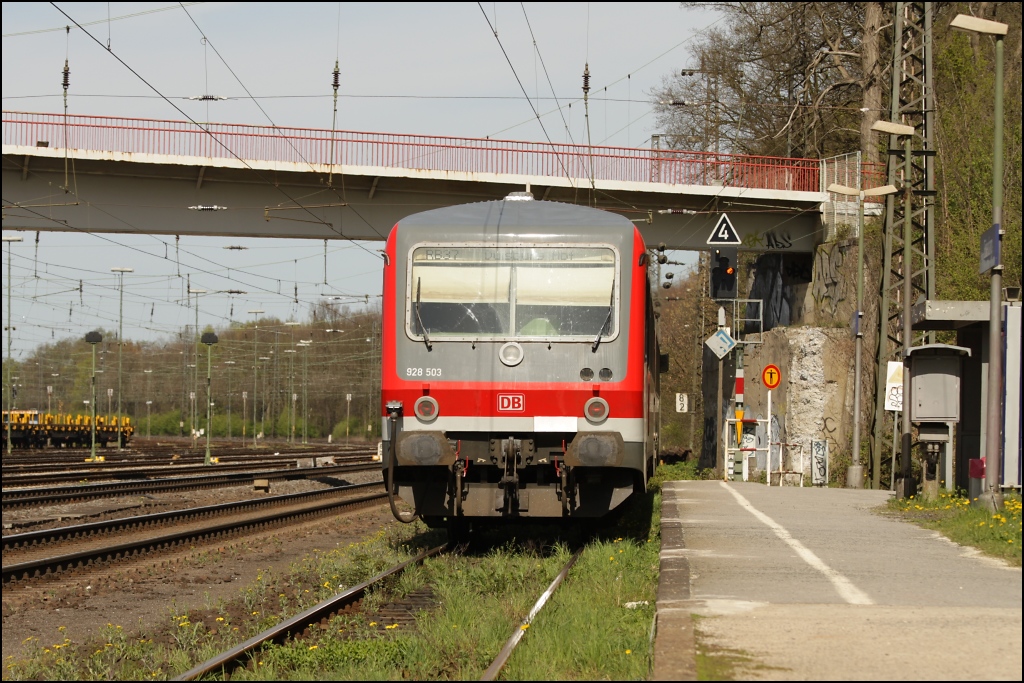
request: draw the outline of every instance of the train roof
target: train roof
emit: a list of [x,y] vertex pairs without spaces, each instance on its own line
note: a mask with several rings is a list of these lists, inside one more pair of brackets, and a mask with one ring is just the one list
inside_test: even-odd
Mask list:
[[635,227],[631,221],[620,215],[588,207],[558,202],[542,201],[516,198],[451,206],[418,213],[402,219],[397,227],[419,232],[419,228],[429,229],[434,234],[443,233],[446,237],[491,236],[520,236],[550,232],[566,237],[577,236],[584,239],[602,239],[618,241],[627,236],[631,239]]

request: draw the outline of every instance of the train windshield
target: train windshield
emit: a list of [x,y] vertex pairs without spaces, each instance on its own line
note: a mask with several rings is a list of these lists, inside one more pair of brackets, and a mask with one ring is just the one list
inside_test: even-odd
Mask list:
[[519,245],[497,248],[480,246],[438,245],[415,247],[411,257],[407,319],[411,335],[421,338],[425,330],[430,339],[510,339],[563,341],[592,340],[599,335],[606,341],[617,336],[617,305],[618,299],[616,250],[608,246],[555,246]]

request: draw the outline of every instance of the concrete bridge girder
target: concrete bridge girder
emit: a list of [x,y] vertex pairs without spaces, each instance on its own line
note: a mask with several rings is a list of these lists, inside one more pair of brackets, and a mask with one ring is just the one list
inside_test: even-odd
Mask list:
[[[744,243],[740,248],[756,251],[812,252],[824,237],[821,208],[827,197],[822,193],[649,183],[598,181],[595,193],[585,178],[571,182],[566,178],[373,167],[334,167],[276,162],[248,162],[248,166],[233,159],[213,159],[74,150],[74,161],[68,164],[69,193],[64,193],[65,163],[62,149],[3,146],[3,229],[13,230],[336,239],[383,240],[396,222],[411,213],[455,204],[498,199],[530,186],[535,198],[586,204],[594,196],[596,207],[621,213],[636,222],[649,246],[664,242],[670,249],[708,249],[706,242],[721,213],[726,211]],[[224,210],[189,210],[193,206],[219,206]],[[333,188],[325,182],[333,169]]]

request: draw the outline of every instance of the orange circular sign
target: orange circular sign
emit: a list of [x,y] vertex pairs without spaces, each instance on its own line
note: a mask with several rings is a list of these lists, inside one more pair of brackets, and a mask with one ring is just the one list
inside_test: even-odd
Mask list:
[[761,375],[763,384],[767,389],[772,390],[778,387],[782,378],[781,372],[777,366],[773,364],[768,364],[763,370]]

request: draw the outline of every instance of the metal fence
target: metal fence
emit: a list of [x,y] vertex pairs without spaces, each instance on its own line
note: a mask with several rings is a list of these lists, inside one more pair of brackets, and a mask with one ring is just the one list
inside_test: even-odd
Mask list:
[[3,111],[3,144],[140,154],[318,165],[356,166],[558,178],[567,177],[573,185],[585,186],[590,180],[680,184],[812,192],[821,191],[821,161],[816,160],[704,152],[527,142],[523,141],[414,135],[215,123],[203,124],[165,120]]

